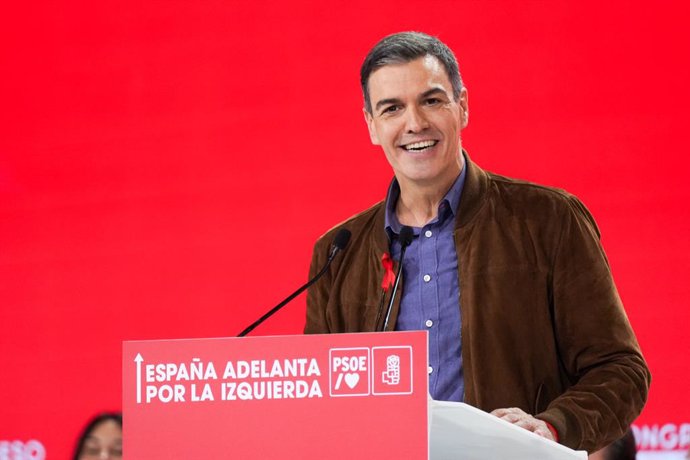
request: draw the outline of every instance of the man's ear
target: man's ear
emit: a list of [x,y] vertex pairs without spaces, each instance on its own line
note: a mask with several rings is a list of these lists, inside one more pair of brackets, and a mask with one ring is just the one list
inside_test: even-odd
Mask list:
[[375,145],[380,145],[380,144],[374,123],[372,114],[367,111],[366,108],[363,108],[363,112],[366,124],[367,124],[371,142]]
[[458,99],[458,103],[460,108],[460,122],[461,130],[468,126],[469,119],[468,96],[467,89],[464,86],[461,91]]

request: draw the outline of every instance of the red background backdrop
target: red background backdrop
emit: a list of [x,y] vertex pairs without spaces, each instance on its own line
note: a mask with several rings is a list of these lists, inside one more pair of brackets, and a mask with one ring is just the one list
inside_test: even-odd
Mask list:
[[[313,241],[333,224],[383,198],[391,173],[380,150],[370,144],[362,117],[358,70],[365,53],[379,38],[394,31],[414,29],[437,35],[456,51],[470,98],[470,125],[464,132],[464,145],[478,164],[496,172],[561,187],[581,197],[596,217],[621,295],[654,375],[649,403],[638,422],[647,425],[690,422],[688,309],[689,229],[687,172],[690,64],[689,8],[685,2],[338,1],[334,2],[136,1],[66,2],[12,3],[0,16],[0,104],[0,440],[41,440],[51,458],[65,458],[85,420],[96,411],[121,408],[121,341],[135,339],[229,336],[234,334],[305,281]],[[255,333],[264,335],[301,333],[305,309],[303,296]]]

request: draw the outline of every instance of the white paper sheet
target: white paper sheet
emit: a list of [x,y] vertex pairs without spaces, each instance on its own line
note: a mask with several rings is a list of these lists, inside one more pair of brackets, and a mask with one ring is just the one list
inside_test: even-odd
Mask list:
[[437,460],[548,460],[587,460],[587,452],[573,450],[539,436],[471,406],[461,403],[436,401],[429,399],[430,460]]

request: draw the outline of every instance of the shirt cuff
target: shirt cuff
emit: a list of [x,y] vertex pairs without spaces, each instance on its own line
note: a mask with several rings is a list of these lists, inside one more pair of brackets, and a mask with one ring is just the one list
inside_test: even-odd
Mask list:
[[548,429],[549,429],[553,436],[555,441],[558,442],[559,442],[559,438],[558,433],[553,425],[552,425],[548,422],[544,421],[545,425],[546,424]]

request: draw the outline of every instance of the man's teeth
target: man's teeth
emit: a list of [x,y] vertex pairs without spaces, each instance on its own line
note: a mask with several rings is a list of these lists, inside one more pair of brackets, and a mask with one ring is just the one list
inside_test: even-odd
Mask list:
[[433,146],[438,142],[435,140],[428,140],[430,141],[425,141],[408,144],[403,147],[407,150],[422,150]]

